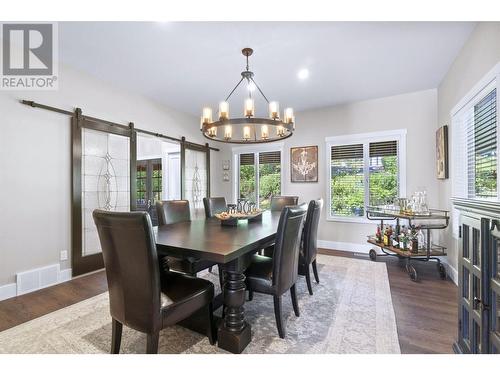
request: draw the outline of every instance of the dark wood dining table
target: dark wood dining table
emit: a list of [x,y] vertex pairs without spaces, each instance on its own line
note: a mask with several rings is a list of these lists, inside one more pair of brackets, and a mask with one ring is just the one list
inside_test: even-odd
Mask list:
[[279,220],[280,212],[264,211],[262,217],[262,221],[250,222],[242,219],[236,227],[222,226],[218,219],[212,218],[159,226],[156,237],[157,250],[159,254],[183,258],[192,258],[216,262],[220,265],[224,273],[223,299],[226,310],[224,319],[219,326],[217,334],[218,347],[233,353],[241,353],[251,341],[251,326],[245,319],[244,309],[245,297],[245,277],[244,272],[250,263],[252,254],[274,243]]

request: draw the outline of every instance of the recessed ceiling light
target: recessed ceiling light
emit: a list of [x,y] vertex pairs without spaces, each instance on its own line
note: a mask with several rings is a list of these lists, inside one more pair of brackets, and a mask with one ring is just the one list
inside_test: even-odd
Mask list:
[[309,76],[309,70],[305,68],[301,69],[300,69],[298,73],[298,77],[300,80],[304,80],[308,78]]

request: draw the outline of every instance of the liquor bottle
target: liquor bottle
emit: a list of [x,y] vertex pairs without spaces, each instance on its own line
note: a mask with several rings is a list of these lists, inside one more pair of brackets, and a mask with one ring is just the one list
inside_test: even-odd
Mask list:
[[377,243],[381,243],[382,241],[382,234],[380,225],[377,225],[376,236],[375,234],[376,240]]
[[391,232],[390,234],[389,226],[386,226],[384,233],[383,242],[385,246],[389,246],[390,242],[390,238]]

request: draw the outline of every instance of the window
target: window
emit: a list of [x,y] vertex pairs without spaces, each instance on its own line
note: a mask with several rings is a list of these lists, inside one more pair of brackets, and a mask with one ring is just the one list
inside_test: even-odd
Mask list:
[[360,221],[365,215],[366,206],[392,203],[394,199],[405,194],[405,164],[406,130],[384,132],[354,135],[350,136],[330,137],[326,139],[327,147],[327,165],[329,165],[328,193],[329,201],[329,219],[334,220]]
[[236,182],[237,198],[245,198],[258,204],[260,208],[265,209],[270,208],[270,199],[272,195],[281,195],[281,174],[282,170],[281,161],[281,150],[271,150],[268,151],[237,153],[235,159],[237,162],[239,175]]
[[452,112],[452,175],[453,197],[487,200],[498,200],[499,196],[498,169],[498,160],[499,136],[497,120],[497,79],[500,69],[491,76],[491,72]]

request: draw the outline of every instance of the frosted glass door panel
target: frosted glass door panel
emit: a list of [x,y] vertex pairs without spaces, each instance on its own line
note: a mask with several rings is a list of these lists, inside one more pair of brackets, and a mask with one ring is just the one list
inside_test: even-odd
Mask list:
[[112,211],[130,211],[130,149],[128,137],[88,129],[84,128],[82,134],[82,219],[83,225],[82,232],[82,255],[86,256],[101,252],[100,244],[97,232],[91,213],[97,208]]
[[207,167],[206,152],[199,151],[188,149],[185,150],[185,199],[189,200],[191,211],[191,219],[203,218],[204,216],[203,198],[207,196]]

